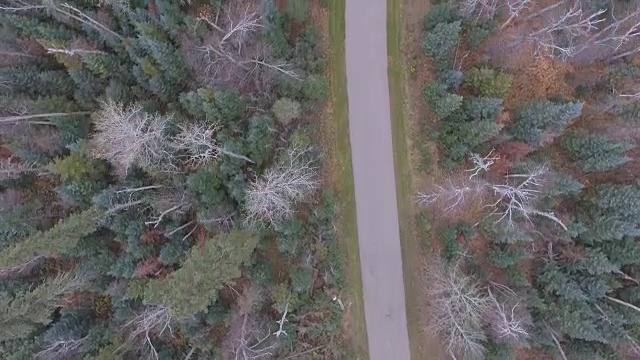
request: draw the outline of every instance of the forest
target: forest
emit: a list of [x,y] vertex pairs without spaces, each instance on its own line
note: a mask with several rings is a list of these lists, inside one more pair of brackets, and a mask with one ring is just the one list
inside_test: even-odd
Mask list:
[[103,0],[0,0],[0,325],[0,358],[4,360],[50,359],[291,359],[295,358],[342,359],[343,257],[337,246],[335,197],[322,180],[323,148],[319,142],[317,120],[327,95],[322,37],[304,1],[283,2],[243,0]]
[[420,75],[418,66],[414,78],[425,107],[418,122],[420,140],[427,144],[419,146],[418,163],[427,174],[415,200],[421,208],[422,239],[430,248],[423,275],[426,310],[425,333],[436,335],[448,355],[457,359],[640,359],[640,189],[637,153],[640,88],[640,4],[636,1],[614,0],[572,0],[550,1],[520,0],[463,0],[434,3],[423,18],[418,61],[430,74]]

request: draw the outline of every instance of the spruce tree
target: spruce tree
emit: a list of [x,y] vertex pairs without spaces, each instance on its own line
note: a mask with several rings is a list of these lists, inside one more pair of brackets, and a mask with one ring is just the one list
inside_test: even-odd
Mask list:
[[240,276],[240,266],[249,259],[257,243],[257,237],[250,232],[242,231],[235,231],[228,234],[224,234],[207,240],[203,248],[194,247],[182,267],[163,279],[155,279],[149,282],[144,294],[144,303],[150,305],[163,305],[168,307],[172,315],[179,318],[191,316],[205,309],[217,299],[218,291],[227,283]]
[[624,156],[626,152],[634,147],[631,143],[618,142],[600,134],[590,134],[585,132],[577,131],[564,136],[561,142],[565,155],[584,171],[605,171],[613,169],[631,160],[630,157]]
[[450,23],[439,23],[431,30],[425,34],[422,44],[423,51],[428,55],[438,60],[442,60],[447,58],[455,48],[459,41],[462,27],[462,22],[460,20]]
[[634,237],[640,235],[640,188],[632,185],[603,184],[596,187],[594,193],[586,197],[582,204],[582,211],[579,219],[587,226],[588,231],[581,236],[580,239],[588,242],[619,240],[626,236]]
[[102,212],[94,208],[91,208],[82,212],[71,215],[54,226],[50,229],[44,232],[40,231],[17,243],[3,250],[0,254],[0,269],[10,270],[25,264],[34,259],[41,257],[47,257],[62,253],[75,246],[82,237],[92,233],[97,230],[101,220]]
[[521,105],[516,112],[515,123],[511,129],[511,132],[516,139],[524,141],[533,146],[539,146],[545,135],[562,131],[569,121],[579,116],[581,112],[583,104],[578,102],[558,103],[536,100]]
[[434,5],[426,15],[423,21],[423,26],[425,31],[432,31],[438,24],[443,23],[453,23],[462,19],[462,17],[459,13],[456,7],[449,3],[440,3],[435,5]]
[[495,122],[498,116],[502,111],[502,106],[503,100],[498,98],[472,97],[465,97],[462,104],[462,108],[466,116],[473,121],[491,121]]
[[463,99],[463,97],[459,95],[448,93],[446,85],[438,81],[433,81],[423,87],[422,91],[422,95],[424,99],[436,115],[440,118],[444,118],[453,113],[461,107]]

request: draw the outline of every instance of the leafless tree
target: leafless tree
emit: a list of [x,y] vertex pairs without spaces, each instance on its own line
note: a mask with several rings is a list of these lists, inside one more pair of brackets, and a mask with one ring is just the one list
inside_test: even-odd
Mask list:
[[491,151],[488,156],[483,157],[473,153],[471,157],[476,167],[466,171],[474,172],[469,179],[456,182],[449,180],[445,186],[438,185],[432,190],[428,192],[419,192],[416,199],[420,205],[442,208],[447,212],[466,207],[470,201],[484,200],[487,194],[492,194],[494,201],[482,207],[490,209],[492,215],[497,217],[496,222],[505,222],[512,227],[516,224],[518,217],[530,222],[532,217],[537,216],[546,218],[556,223],[566,230],[564,223],[553,212],[542,211],[537,208],[542,189],[547,182],[548,169],[545,165],[534,167],[520,173],[506,175],[503,183],[496,184],[481,180],[472,179],[481,171],[486,171],[493,163],[496,158],[491,156]]
[[243,360],[269,359],[273,358],[273,352],[278,345],[276,338],[272,336],[269,326],[265,322],[260,320],[259,316],[256,312],[260,305],[263,294],[261,290],[256,285],[251,285],[244,288],[243,292],[238,298],[236,311],[231,322],[227,337],[223,343],[223,347],[226,351],[224,359]]
[[295,205],[306,199],[321,185],[317,175],[317,168],[314,164],[313,160],[308,158],[308,153],[311,149],[301,149],[294,148],[289,150],[284,162],[266,170],[264,174],[248,186],[245,206],[246,220],[249,225],[266,224],[277,226],[279,222],[293,214]]
[[0,3],[0,11],[15,12],[39,10],[54,12],[68,19],[72,19],[94,29],[103,34],[107,34],[121,40],[123,39],[123,37],[95,19],[83,12],[79,9],[65,2],[61,3],[44,0],[34,0],[30,1],[26,0],[2,0]]
[[447,351],[454,357],[458,355],[465,359],[481,359],[485,349],[483,344],[486,339],[486,335],[483,330],[484,319],[492,304],[489,298],[484,294],[481,286],[472,278],[464,274],[457,264],[452,266],[445,264],[440,258],[431,258],[427,270],[427,282],[426,287],[428,295],[431,301],[434,314],[430,325],[433,332],[440,336],[445,344]]
[[467,17],[472,17],[475,19],[482,19],[491,20],[495,17],[496,13],[500,7],[499,0],[466,0],[461,3],[462,13]]
[[33,119],[52,118],[59,117],[76,116],[87,115],[91,112],[81,111],[79,112],[53,113],[49,113],[24,115],[6,116],[0,117],[0,124],[16,124],[20,123],[34,125],[43,125],[56,126],[56,124],[50,121],[44,120],[35,120]]
[[227,82],[243,83],[249,78],[256,80],[271,77],[261,73],[265,70],[291,77],[297,79],[299,75],[285,62],[279,61],[272,56],[273,51],[269,46],[260,41],[260,37],[265,27],[263,16],[260,12],[258,2],[254,1],[228,3],[223,10],[223,15],[214,18],[200,17],[199,20],[206,22],[214,31],[210,39],[198,49],[203,55],[207,65],[207,70],[215,81]]
[[[526,329],[525,318],[521,313],[524,309],[517,296],[511,289],[503,285],[494,283],[487,287],[488,293],[488,297],[492,303],[492,307],[487,314],[487,322],[495,334],[496,338],[503,341],[513,343],[519,343],[529,337],[529,333]],[[507,299],[506,301],[499,301],[498,296]],[[507,306],[506,302],[510,303]]]
[[123,326],[123,328],[128,330],[128,340],[134,343],[142,342],[147,350],[145,353],[146,359],[155,360],[159,359],[157,351],[152,341],[152,334],[162,335],[167,329],[171,334],[173,333],[171,325],[172,318],[168,308],[161,306],[155,306],[153,307],[148,307],[141,313]]
[[25,163],[16,159],[12,157],[7,158],[0,160],[0,180],[14,180],[19,178],[25,174],[34,174],[40,176],[47,175],[49,172],[45,166],[41,166],[35,163]]
[[508,26],[526,10],[531,2],[531,0],[507,0],[506,4],[508,8],[509,17],[507,19],[502,25],[501,28],[502,30]]
[[92,140],[94,153],[97,157],[107,159],[125,173],[134,163],[145,168],[155,164],[165,162],[168,156],[165,147],[164,131],[170,118],[157,115],[152,115],[143,111],[141,106],[137,105],[126,107],[111,100],[102,104],[102,108],[97,114],[95,120],[96,131]]
[[76,355],[82,348],[85,344],[88,336],[82,338],[73,340],[62,340],[53,342],[49,344],[42,350],[35,355],[36,359],[48,360],[67,359],[72,357]]
[[486,156],[482,157],[476,153],[471,153],[470,158],[476,167],[464,171],[468,172],[472,172],[469,178],[470,180],[474,177],[478,175],[481,171],[486,172],[488,171],[489,167],[495,163],[501,157],[493,155],[494,150],[491,150]]
[[181,127],[181,131],[173,140],[171,145],[174,149],[184,152],[183,158],[192,167],[198,168],[215,161],[221,155],[226,155],[254,163],[253,161],[246,157],[228,150],[222,146],[216,145],[215,137],[218,127],[214,125],[207,125],[203,123],[191,124]]
[[145,222],[145,225],[152,225],[156,227],[161,223],[163,219],[171,214],[184,214],[189,211],[194,202],[194,200],[184,188],[165,188],[164,191],[160,191],[150,197],[150,202],[155,211],[159,213],[159,215],[151,220]]

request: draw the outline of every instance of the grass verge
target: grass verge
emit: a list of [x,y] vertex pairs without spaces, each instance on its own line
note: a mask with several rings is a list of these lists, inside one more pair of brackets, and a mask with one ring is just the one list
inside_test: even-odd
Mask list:
[[329,13],[329,72],[330,100],[328,121],[331,129],[327,135],[331,145],[329,149],[333,167],[334,188],[337,192],[340,211],[339,231],[342,248],[346,255],[346,287],[349,291],[349,307],[346,331],[352,346],[352,355],[355,359],[364,360],[369,358],[363,300],[357,232],[355,198],[349,133],[348,112],[348,102],[346,84],[345,44],[345,0],[335,0],[330,2]]
[[403,270],[410,349],[412,359],[427,359],[427,354],[422,344],[421,333],[421,293],[419,279],[416,275],[416,271],[422,267],[420,257],[422,251],[420,243],[416,238],[413,202],[412,176],[406,174],[413,174],[409,154],[409,149],[407,141],[408,129],[408,118],[406,110],[406,93],[403,62],[401,50],[402,36],[402,0],[387,0],[387,35],[388,69],[390,101],[391,108],[392,136],[400,233],[403,259]]

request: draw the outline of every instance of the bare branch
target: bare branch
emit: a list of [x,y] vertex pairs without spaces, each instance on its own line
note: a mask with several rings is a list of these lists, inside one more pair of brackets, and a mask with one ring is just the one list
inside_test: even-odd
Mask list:
[[160,359],[151,338],[152,333],[157,333],[161,336],[167,329],[172,334],[173,332],[171,326],[172,318],[168,309],[163,306],[157,306],[155,307],[148,307],[140,314],[124,325],[122,328],[129,329],[129,335],[128,337],[130,341],[142,341],[144,345],[148,348],[147,359],[156,360]]
[[93,151],[96,156],[108,160],[125,172],[134,164],[145,167],[157,164],[168,157],[164,147],[164,131],[170,118],[145,113],[141,106],[135,105],[126,108],[122,105],[110,100],[102,104],[102,110],[97,113],[95,122],[96,132],[92,140],[94,147]]
[[[489,324],[496,333],[498,338],[513,341],[519,341],[530,336],[524,327],[523,323],[523,319],[519,318],[516,310],[520,305],[515,296],[509,296],[506,298],[516,300],[515,304],[508,309],[504,303],[499,302],[497,298],[492,292],[490,286],[486,289],[488,290],[489,298],[493,303],[494,307],[489,316]],[[515,295],[512,290],[507,288],[508,292],[501,290],[504,286],[496,288],[503,293]]]
[[467,172],[474,172],[469,178],[470,179],[478,175],[480,171],[487,172],[490,166],[494,164],[496,160],[498,160],[501,158],[498,156],[492,156],[494,150],[491,150],[485,157],[481,157],[478,153],[470,153],[470,157],[475,166],[474,168],[464,171]]
[[312,160],[305,158],[310,149],[299,150],[294,148],[288,151],[285,163],[266,170],[262,177],[250,184],[247,190],[245,207],[246,213],[246,220],[249,225],[254,225],[261,223],[277,226],[279,222],[293,214],[295,204],[305,200],[321,185],[317,175],[317,169]]
[[7,158],[0,160],[0,180],[14,180],[20,178],[23,174],[31,173],[40,176],[46,175],[49,173],[46,168],[35,163],[23,163],[18,161],[12,157]]
[[35,358],[38,359],[52,360],[57,359],[67,359],[72,357],[78,353],[84,345],[89,336],[80,339],[74,340],[66,340],[56,341],[52,343],[47,345],[44,349],[39,352],[35,354]]
[[199,124],[192,124],[182,127],[180,132],[173,141],[171,146],[178,151],[185,151],[183,157],[189,165],[196,168],[204,166],[215,161],[221,154],[244,160],[253,163],[252,160],[242,155],[238,154],[219,146],[215,142],[214,136],[218,128],[216,125],[206,125],[201,123]]
[[287,316],[289,303],[287,303],[283,312],[282,315],[281,319],[279,321],[275,321],[279,324],[279,329],[275,332],[272,334],[275,335],[277,339],[278,338],[283,335],[288,336],[286,332],[283,329],[284,324],[287,322],[286,317]]

